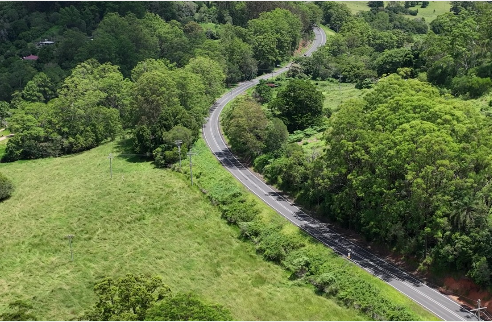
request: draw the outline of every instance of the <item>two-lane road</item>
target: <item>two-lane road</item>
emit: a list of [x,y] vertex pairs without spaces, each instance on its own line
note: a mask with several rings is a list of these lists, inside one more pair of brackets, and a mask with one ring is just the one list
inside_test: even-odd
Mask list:
[[[444,320],[455,321],[476,320],[475,316],[469,312],[462,311],[460,305],[444,295],[424,284],[416,278],[371,253],[367,250],[354,244],[331,229],[329,224],[323,223],[309,216],[296,206],[278,194],[273,188],[266,184],[239,162],[231,152],[225,142],[220,132],[219,125],[219,115],[226,104],[237,96],[258,83],[260,79],[272,78],[272,72],[252,80],[240,83],[237,87],[221,97],[211,109],[211,114],[203,129],[203,136],[209,147],[224,167],[252,192],[280,214],[340,255],[345,256],[350,253],[350,260],[367,271],[383,280],[396,289]],[[326,43],[326,34],[319,28],[314,28],[315,40],[306,55],[310,55],[319,47]],[[278,75],[288,70],[288,66],[274,71],[273,75]]]

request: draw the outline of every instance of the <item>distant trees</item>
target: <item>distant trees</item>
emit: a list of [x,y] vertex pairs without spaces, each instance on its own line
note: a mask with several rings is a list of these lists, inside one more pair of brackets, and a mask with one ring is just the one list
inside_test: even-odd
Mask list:
[[253,51],[255,59],[259,62],[259,68],[270,70],[278,63],[292,54],[297,47],[301,38],[302,25],[300,19],[289,11],[284,9],[276,9],[272,11],[260,13],[259,18],[248,21],[248,27],[253,37]]
[[492,49],[488,40],[491,34],[491,29],[488,22],[492,9],[491,5],[487,3],[479,3],[452,2],[451,12],[438,16],[430,25],[432,31],[426,37],[417,47],[422,63],[422,70],[427,73],[427,80],[435,85],[449,89],[456,96],[460,96],[467,99],[476,98],[489,91],[492,85],[490,81],[490,60],[487,53]]
[[321,2],[316,2],[321,9],[323,13],[323,24],[328,25],[332,29],[338,32],[345,22],[352,18],[352,14],[346,5],[341,3],[335,2]]
[[[116,67],[109,64],[100,64],[92,60],[79,65],[65,81],[63,86],[58,92],[58,98],[53,99],[46,103],[19,101],[17,109],[12,110],[13,115],[9,120],[9,128],[17,134],[7,144],[6,153],[3,157],[2,161],[13,161],[19,159],[27,159],[53,156],[82,151],[96,146],[107,139],[114,139],[121,129],[120,116],[126,112],[128,97],[128,85]],[[43,101],[47,91],[33,85],[32,90],[26,90],[22,93],[27,99]]]

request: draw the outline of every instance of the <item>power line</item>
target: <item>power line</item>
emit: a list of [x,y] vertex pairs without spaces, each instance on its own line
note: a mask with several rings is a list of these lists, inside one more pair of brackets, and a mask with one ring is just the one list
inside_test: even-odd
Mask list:
[[179,154],[179,167],[181,171],[181,146],[183,142],[182,140],[175,140],[175,144],[177,145]]
[[192,186],[193,186],[193,182],[192,165],[192,158],[191,160],[192,155],[196,155],[198,153],[191,152],[191,151],[186,154],[189,156],[190,171],[191,185]]

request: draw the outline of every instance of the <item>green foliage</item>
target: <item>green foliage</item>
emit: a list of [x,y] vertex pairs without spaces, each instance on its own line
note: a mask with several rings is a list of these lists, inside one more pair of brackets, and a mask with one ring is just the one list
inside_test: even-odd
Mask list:
[[485,286],[490,284],[491,271],[488,265],[488,262],[486,257],[483,256],[473,262],[472,267],[468,274],[474,281],[480,285],[481,285]]
[[256,84],[255,90],[253,95],[258,102],[262,104],[265,103],[269,103],[273,97],[273,88],[267,85],[267,81],[263,79],[262,78],[257,86]]
[[300,248],[304,246],[304,241],[296,236],[290,236],[283,233],[278,229],[281,227],[271,226],[273,227],[266,226],[260,230],[259,234],[256,238],[257,245],[256,247],[259,252],[268,260],[280,263],[284,260],[287,255],[292,251]]
[[163,284],[161,277],[149,277],[142,275],[127,274],[127,276],[115,279],[107,277],[96,283],[94,287],[94,291],[98,299],[92,310],[85,314],[83,319],[105,321],[117,320],[126,321],[136,320],[143,321],[145,318],[147,310],[157,302],[162,300],[171,295],[170,288]]
[[224,131],[228,138],[232,149],[239,154],[249,158],[253,158],[261,154],[265,147],[265,143],[267,135],[268,120],[265,113],[259,104],[251,99],[242,99],[234,102],[228,114],[224,118]]
[[463,76],[453,78],[451,85],[451,89],[453,94],[457,96],[464,96],[468,98],[477,98],[483,95],[489,91],[492,86],[492,80],[489,78],[483,78],[475,76]]
[[27,302],[22,300],[17,300],[8,304],[9,310],[10,311],[0,314],[0,320],[5,321],[35,321],[40,320],[36,316],[31,313],[33,306]]
[[290,80],[286,87],[279,91],[276,98],[269,104],[270,109],[286,124],[289,131],[302,130],[310,126],[318,124],[322,115],[323,101],[323,94],[316,89],[316,86],[309,81],[299,80]]
[[[368,239],[375,240],[391,245],[404,252],[415,254],[424,258],[431,254],[436,263],[444,263],[449,268],[468,271],[474,255],[485,256],[489,261],[488,251],[478,246],[480,240],[491,238],[489,228],[483,233],[478,233],[485,221],[490,208],[484,198],[490,191],[488,182],[490,159],[486,157],[492,150],[488,132],[492,125],[477,109],[460,101],[443,98],[436,89],[419,81],[392,76],[381,80],[363,99],[347,102],[330,120],[331,129],[326,133],[327,151],[321,162],[323,171],[310,179],[322,183],[322,199],[328,216],[362,232]],[[482,268],[486,266],[475,264]]]
[[328,25],[333,31],[334,29],[337,33],[343,25],[347,20],[351,19],[351,13],[347,6],[343,3],[331,2],[321,2],[320,6],[323,12],[323,24]]
[[398,49],[387,50],[382,53],[376,60],[374,63],[376,66],[376,70],[379,76],[385,74],[396,73],[399,68],[409,67],[413,67],[413,56],[411,50],[404,48],[396,48]]
[[232,316],[228,310],[222,306],[217,304],[208,304],[203,302],[195,295],[191,293],[179,293],[159,302],[151,307],[147,312],[145,321],[228,321],[233,320]]
[[434,84],[440,85],[452,90],[455,95],[462,95],[468,98],[475,98],[484,94],[489,86],[488,81],[479,77],[488,78],[488,55],[486,54],[491,48],[488,42],[490,35],[490,27],[488,22],[491,10],[490,4],[483,4],[479,5],[455,2],[450,12],[439,16],[430,24],[433,33],[428,34],[422,46],[422,52],[428,72],[428,80]]
[[220,207],[222,213],[222,217],[226,219],[230,223],[237,224],[243,222],[249,222],[253,221],[259,212],[254,202],[247,202],[241,199],[235,199]]
[[281,119],[277,118],[273,118],[269,122],[266,131],[266,139],[264,153],[271,153],[280,154],[288,140],[289,134],[286,126]]
[[259,62],[259,67],[263,69],[270,69],[278,63],[294,53],[297,47],[301,38],[301,33],[302,25],[299,18],[288,10],[276,8],[275,10],[261,13],[258,19],[253,19],[248,22],[248,29],[251,33],[253,37],[253,51],[255,59]]
[[297,192],[303,188],[309,176],[309,165],[308,160],[301,146],[294,143],[287,146],[283,156],[274,160],[264,167],[263,172],[266,179],[270,182],[278,185],[279,188],[285,191]]
[[6,177],[1,173],[0,174],[0,201],[1,201],[10,197],[12,194],[14,190],[14,187],[12,182]]
[[224,84],[225,76],[222,67],[216,62],[208,58],[204,57],[198,57],[190,60],[188,64],[185,69],[198,75],[202,82],[205,87],[205,93],[209,104],[215,100],[222,92],[224,88]]
[[78,65],[64,82],[63,88],[59,90],[58,98],[53,99],[46,104],[42,103],[31,103],[20,101],[17,109],[13,110],[13,114],[9,121],[9,126],[16,135],[7,145],[6,153],[2,159],[6,161],[14,161],[18,159],[26,159],[47,157],[83,151],[94,147],[109,139],[114,140],[121,129],[120,115],[125,113],[129,87],[116,67],[109,64],[99,64],[93,59]]

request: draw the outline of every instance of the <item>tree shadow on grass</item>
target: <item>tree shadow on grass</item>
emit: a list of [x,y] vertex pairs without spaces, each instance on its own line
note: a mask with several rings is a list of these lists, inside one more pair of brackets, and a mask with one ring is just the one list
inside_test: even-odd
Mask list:
[[133,150],[132,138],[121,138],[116,142],[115,149],[114,157],[122,158],[128,162],[135,163],[147,162],[152,161],[152,154],[136,154]]

